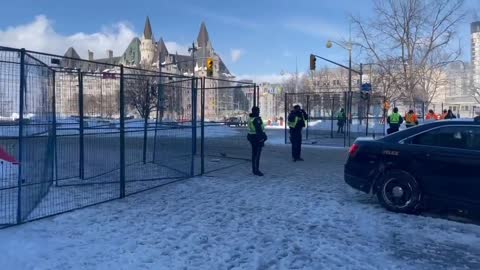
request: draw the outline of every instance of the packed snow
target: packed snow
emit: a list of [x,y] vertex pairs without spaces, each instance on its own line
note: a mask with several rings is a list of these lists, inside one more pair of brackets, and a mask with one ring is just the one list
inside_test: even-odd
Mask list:
[[252,176],[247,162],[229,169],[215,172],[205,176],[177,182],[123,199],[6,229],[0,231],[0,259],[3,269],[480,269],[480,226],[460,223],[441,218],[396,214],[388,212],[379,206],[374,198],[353,190],[342,181],[342,169],[346,154],[345,149],[303,148],[305,162],[291,163],[288,146],[267,145],[264,149],[261,166],[266,176],[262,178]]
[[[100,134],[103,136],[108,135],[115,136],[119,136],[120,130],[120,124],[118,120],[92,119],[86,119],[84,126],[84,134]],[[191,123],[176,124],[167,122],[155,124],[155,120],[149,120],[147,124],[147,136],[154,136],[156,127],[158,136],[167,135],[171,134],[171,129],[184,130],[191,129]],[[60,136],[63,135],[79,135],[79,131],[80,127],[78,119],[70,119],[66,118],[57,120],[57,127],[56,134]],[[222,124],[211,124],[209,123],[205,125],[205,135],[209,137],[219,137],[234,136],[240,134],[236,130]],[[125,131],[128,136],[138,136],[143,137],[144,125],[144,120],[129,120],[125,122]],[[38,136],[47,135],[49,131],[49,124],[37,124],[33,122],[30,124],[23,125],[24,134]],[[7,125],[0,125],[0,137],[17,137],[19,133],[19,128],[17,124],[9,124]],[[200,130],[200,122],[197,125],[197,137],[201,137]],[[191,133],[186,132],[182,132],[183,136],[191,136]]]

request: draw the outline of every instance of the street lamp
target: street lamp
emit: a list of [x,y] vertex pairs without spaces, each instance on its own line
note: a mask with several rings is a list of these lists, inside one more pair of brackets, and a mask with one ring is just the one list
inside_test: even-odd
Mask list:
[[330,40],[328,40],[326,44],[327,49],[328,48],[332,48],[333,44],[335,44],[348,51],[349,53],[349,64],[348,68],[349,72],[349,92],[352,92],[352,51],[352,44],[351,42],[347,43],[347,46],[343,45],[340,43]]
[[[347,102],[347,106],[346,110],[348,110],[348,115],[347,119],[348,119],[347,131],[349,139],[349,145],[350,143],[350,125],[351,117],[352,111],[351,113],[352,91],[352,44],[350,40],[347,44],[347,46],[343,45],[340,43],[330,40],[328,40],[326,44],[327,49],[328,48],[332,48],[333,44],[333,43],[348,51],[349,52],[349,56],[348,77],[348,86],[349,88]],[[361,75],[362,71],[360,71]]]
[[192,60],[193,66],[192,73],[194,77],[195,71],[195,65],[196,67],[195,58],[195,53],[198,49],[195,45],[194,41],[193,43],[192,41],[192,47],[190,48],[188,48],[188,52],[192,53]]

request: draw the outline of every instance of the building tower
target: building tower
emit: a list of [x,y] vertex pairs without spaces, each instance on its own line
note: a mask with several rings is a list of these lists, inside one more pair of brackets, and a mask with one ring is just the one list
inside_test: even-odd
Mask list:
[[[206,26],[204,22],[202,22],[199,33],[197,39],[197,49],[198,47],[197,56],[197,66],[203,68],[207,67],[206,66],[206,59],[209,58],[214,58],[215,55],[213,49]],[[217,60],[219,59],[213,59],[215,60],[213,61]]]
[[472,73],[472,77],[473,81],[476,86],[480,86],[480,21],[475,22],[471,23],[471,31],[472,49],[471,53]]
[[151,68],[153,63],[154,63],[154,59],[156,48],[156,47],[153,36],[150,21],[148,16],[147,16],[145,24],[144,33],[142,40],[141,38],[140,50],[141,60],[140,62],[143,67],[147,68]]

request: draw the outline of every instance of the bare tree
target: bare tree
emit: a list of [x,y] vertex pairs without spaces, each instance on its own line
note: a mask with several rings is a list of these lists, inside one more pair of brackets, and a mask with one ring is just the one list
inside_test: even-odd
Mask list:
[[473,82],[470,88],[471,93],[472,97],[476,100],[476,102],[480,104],[480,87],[475,85],[474,86]]
[[120,95],[119,91],[115,91],[115,93],[109,94],[104,96],[104,99],[108,102],[103,102],[102,106],[104,106],[105,107],[101,109],[104,110],[105,116],[108,118],[113,118],[113,116],[119,112],[119,103]]
[[[386,75],[391,76],[390,83],[395,83],[395,88],[400,89],[413,103],[419,95],[417,92],[422,81],[427,81],[424,77],[434,73],[432,70],[443,67],[458,58],[461,50],[451,47],[455,38],[456,28],[464,16],[462,9],[464,0],[376,0],[374,6],[374,15],[371,20],[366,21],[356,17],[351,17],[358,30],[361,46],[366,50],[368,57],[376,62]],[[393,62],[398,64],[399,68],[392,68],[387,65]],[[437,58],[433,55],[441,55],[445,57]],[[400,77],[395,76],[394,72],[399,73]]]
[[387,60],[375,65],[371,65],[370,76],[372,76],[371,81],[373,85],[373,90],[375,94],[383,96],[390,101],[396,101],[399,97],[401,92],[399,81],[401,79],[401,75],[398,69],[400,66],[397,61],[393,60]]
[[157,107],[157,96],[158,84],[151,77],[142,75],[140,71],[135,71],[130,74],[126,75],[125,84],[126,88],[125,95],[126,99],[126,103],[133,108],[135,108],[139,114],[143,119],[148,119],[150,115]]
[[[419,82],[414,96],[415,100],[420,100],[426,103],[426,107],[428,107],[436,96],[441,88],[446,87],[448,81],[445,74],[445,66],[441,66],[434,68],[433,65],[427,65],[418,70],[419,76]],[[432,55],[431,61],[433,61],[434,55]]]

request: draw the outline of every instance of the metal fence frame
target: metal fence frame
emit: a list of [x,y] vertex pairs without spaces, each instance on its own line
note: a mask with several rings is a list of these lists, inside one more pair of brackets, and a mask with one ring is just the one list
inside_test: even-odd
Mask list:
[[[309,123],[312,121],[312,117],[307,123],[305,130],[303,133],[305,143],[312,143],[320,145],[337,146],[341,146],[346,147],[351,145],[352,141],[352,137],[361,136],[371,136],[373,137],[385,135],[385,127],[382,132],[373,131],[368,128],[372,120],[380,120],[385,125],[386,111],[382,110],[381,115],[372,118],[370,108],[374,105],[373,101],[378,102],[377,106],[383,106],[386,100],[384,96],[374,95],[369,95],[366,99],[361,98],[361,91],[326,91],[324,92],[284,93],[285,109],[284,116],[287,122],[289,112],[293,104],[302,104],[304,109],[310,114],[312,106],[320,106],[323,111],[328,110],[328,115],[316,117],[313,117],[314,120],[323,120],[330,121],[329,129],[322,133],[322,140],[318,140],[319,138],[314,136],[314,131]],[[336,116],[340,108],[344,109],[347,119],[344,127],[345,131],[341,137],[335,136],[335,127]],[[360,126],[365,119],[365,126],[362,130],[352,131],[352,125],[353,121],[360,122]],[[288,125],[285,123],[284,134],[285,144],[289,144],[288,135]],[[327,139],[338,139],[334,142]],[[363,112],[358,106],[364,107]],[[318,100],[320,100],[320,104],[317,104]],[[354,109],[357,109],[356,113]]]
[[[252,89],[253,106],[258,104],[258,88],[255,84],[217,78],[195,77],[141,69],[20,49],[0,47],[0,86],[14,93],[19,89],[18,95],[9,96],[0,101],[18,103],[18,122],[13,124],[13,128],[18,128],[18,135],[7,137],[0,135],[0,143],[11,140],[15,145],[14,150],[18,165],[17,183],[12,186],[2,186],[0,177],[0,202],[9,205],[0,209],[0,228],[6,227],[106,202],[212,171],[205,162],[210,153],[205,141],[210,136],[204,131],[210,124],[205,121],[205,91],[228,91],[243,86]],[[27,146],[25,132],[27,128],[24,103],[27,84],[24,71],[30,66],[46,70],[48,76],[41,72],[36,75],[40,89],[26,95],[37,95],[31,98],[38,101],[38,110],[44,110],[45,130],[34,136],[43,140],[45,157],[33,156],[24,149],[37,149],[35,142]],[[137,122],[127,119],[127,113],[132,110],[127,99],[128,91],[132,91],[129,80],[147,81],[146,100],[156,97],[156,109]],[[28,158],[34,158],[39,171],[43,176],[31,184],[24,181]],[[100,106],[89,98],[92,84],[99,84],[103,87],[108,82],[107,89],[111,89],[108,94],[100,93]],[[207,79],[225,83],[229,86],[209,88],[205,86]],[[181,121],[170,115],[173,121],[163,121],[164,113],[168,109],[173,116],[182,111]],[[114,118],[108,123],[104,123],[104,113],[118,115],[118,119]],[[28,209],[22,209],[22,196],[30,201]],[[188,103],[189,116],[187,120],[183,119],[184,106]],[[88,119],[95,119],[98,112],[102,115],[92,126]],[[11,209],[16,210],[15,219],[7,218]],[[33,187],[37,195],[23,194]],[[7,51],[15,61],[4,59]],[[16,202],[12,203],[11,193],[17,194]],[[167,100],[174,108],[165,109]],[[175,94],[173,100],[165,91]],[[51,105],[48,109],[43,107],[45,102]],[[34,63],[26,63],[25,58],[31,59]],[[148,96],[151,89],[155,96]],[[245,162],[250,155],[245,155]],[[218,125],[226,124],[219,121]],[[154,118],[154,123],[148,118]]]

